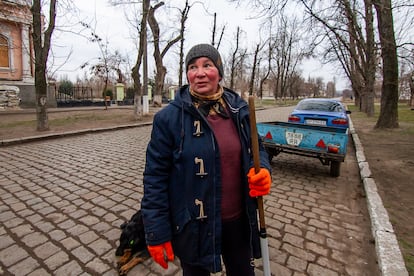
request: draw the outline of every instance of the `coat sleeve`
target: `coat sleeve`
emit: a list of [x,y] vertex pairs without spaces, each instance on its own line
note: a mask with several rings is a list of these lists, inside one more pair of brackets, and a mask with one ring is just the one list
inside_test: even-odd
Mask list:
[[144,195],[141,203],[145,232],[146,241],[148,245],[157,245],[171,240],[171,229],[169,209],[169,198],[168,194],[170,173],[172,165],[172,157],[174,145],[174,135],[172,131],[169,127],[167,117],[157,114],[154,118],[153,123],[153,127],[150,141],[147,147],[146,156],[146,161],[143,180],[144,188]]

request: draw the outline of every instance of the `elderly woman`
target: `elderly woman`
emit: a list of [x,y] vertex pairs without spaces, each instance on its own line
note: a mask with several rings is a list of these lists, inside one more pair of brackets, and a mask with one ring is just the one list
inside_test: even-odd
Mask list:
[[168,261],[172,261],[175,253],[180,260],[184,276],[191,275],[202,276],[222,270],[221,259],[224,263],[227,275],[254,275],[253,258],[260,258],[260,248],[257,218],[257,196],[261,196],[269,193],[271,184],[270,167],[267,154],[260,144],[261,170],[255,174],[251,153],[251,141],[248,105],[237,93],[221,86],[220,82],[223,77],[223,65],[219,52],[210,44],[199,44],[190,49],[186,57],[185,62],[189,85],[185,85],[178,90],[174,100],[155,115],[151,139],[148,145],[144,175],[144,195],[141,205],[148,248],[152,258],[164,268],[168,268]]

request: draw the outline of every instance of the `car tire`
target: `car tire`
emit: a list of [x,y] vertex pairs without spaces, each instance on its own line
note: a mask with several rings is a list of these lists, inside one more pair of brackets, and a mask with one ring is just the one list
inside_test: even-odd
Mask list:
[[330,175],[333,177],[339,177],[340,173],[340,170],[341,162],[337,161],[331,161],[330,164]]
[[274,156],[272,154],[268,154],[268,159],[269,163],[271,163]]

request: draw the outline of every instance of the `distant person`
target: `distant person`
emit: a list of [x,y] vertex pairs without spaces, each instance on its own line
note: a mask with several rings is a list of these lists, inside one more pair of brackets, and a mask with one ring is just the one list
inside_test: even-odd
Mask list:
[[260,258],[260,246],[258,230],[256,197],[269,194],[271,183],[270,167],[267,154],[260,143],[261,170],[256,174],[253,167],[248,105],[237,93],[221,86],[220,82],[223,76],[223,65],[219,52],[210,44],[199,44],[190,49],[185,60],[187,79],[190,85],[185,85],[178,90],[174,100],[155,115],[151,138],[147,149],[144,176],[144,195],[141,206],[149,252],[154,260],[164,268],[168,268],[168,262],[174,260],[174,254],[179,257],[184,275],[202,276],[221,271],[221,256],[228,276],[254,275],[253,258]]

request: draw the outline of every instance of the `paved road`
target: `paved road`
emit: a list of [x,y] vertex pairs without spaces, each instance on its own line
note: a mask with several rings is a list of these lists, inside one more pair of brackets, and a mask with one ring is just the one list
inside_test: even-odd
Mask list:
[[[139,208],[143,191],[142,182],[145,148],[150,136],[151,126],[135,128],[54,139],[0,148],[0,275],[117,275],[115,252],[120,233],[119,226]],[[274,275],[379,275],[375,262],[375,253],[370,232],[370,226],[354,148],[350,142],[347,159],[342,165],[340,178],[329,177],[329,167],[323,165],[316,159],[281,154],[273,159],[273,183],[271,195],[265,197],[266,219],[270,250],[271,270]],[[178,261],[170,265],[168,270],[163,270],[148,259],[144,264],[135,267],[128,275],[181,275]],[[284,120],[287,109],[272,109],[257,112],[258,121]],[[257,275],[262,275],[261,262],[257,261]]]

